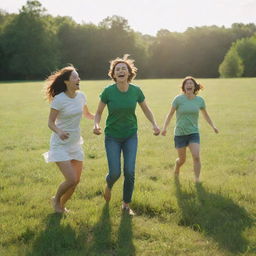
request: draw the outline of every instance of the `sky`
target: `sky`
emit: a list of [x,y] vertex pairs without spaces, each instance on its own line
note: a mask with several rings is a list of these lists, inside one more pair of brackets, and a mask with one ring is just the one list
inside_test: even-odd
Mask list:
[[[70,16],[78,23],[92,23],[96,25],[105,18],[109,16],[116,15],[121,16],[128,20],[128,24],[134,30],[146,34],[155,36],[160,29],[167,29],[172,32],[183,32],[189,27],[209,26],[213,25],[229,27],[234,23],[256,23],[256,0],[74,0],[70,1],[64,0],[39,0],[48,13],[54,16]],[[26,0],[1,0],[0,8],[10,13],[18,13],[21,8],[26,2]]]

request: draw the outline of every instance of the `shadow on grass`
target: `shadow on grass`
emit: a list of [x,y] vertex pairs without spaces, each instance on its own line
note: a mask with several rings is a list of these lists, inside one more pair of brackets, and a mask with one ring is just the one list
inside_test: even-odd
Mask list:
[[46,224],[46,228],[40,234],[33,244],[32,249],[26,256],[45,256],[45,255],[49,256],[68,255],[72,255],[72,253],[82,249],[81,247],[81,243],[77,240],[75,231],[71,227],[70,225],[65,225],[67,226],[60,225],[61,220],[64,216],[60,214],[54,213],[48,215],[45,220]]
[[111,239],[111,232],[112,230],[109,212],[109,208],[108,204],[105,204],[102,210],[99,220],[94,227],[91,228],[83,224],[84,223],[79,224],[79,230],[74,230],[69,224],[64,226],[64,224],[60,222],[64,216],[59,214],[50,214],[45,218],[46,227],[37,237],[34,242],[30,251],[25,255],[30,256],[61,256],[78,255],[85,256],[83,255],[98,256],[135,256],[135,248],[132,241],[133,234],[132,231],[132,218],[127,215],[122,215],[117,235],[117,240],[116,242]]
[[132,241],[133,234],[132,231],[132,218],[126,214],[122,215],[117,235],[117,240],[115,243],[111,238],[111,233],[112,231],[110,218],[109,213],[109,207],[106,203],[103,209],[101,216],[98,223],[96,225],[92,230],[91,236],[89,239],[89,248],[86,255],[99,256],[107,255],[126,256],[128,255],[131,256],[135,255],[135,248]]
[[132,222],[132,217],[127,215],[128,214],[122,214],[121,221],[119,226],[117,244],[117,254],[115,255],[122,256],[128,256],[126,255],[132,256],[136,255],[135,250],[135,248],[133,242]]
[[184,191],[182,189],[178,178],[175,179],[176,195],[182,216],[179,225],[192,227],[192,229],[212,238],[218,243],[220,247],[225,249],[233,253],[245,252],[248,247],[248,241],[243,237],[242,232],[253,224],[253,222],[246,210],[233,202],[230,198],[226,198],[219,193],[210,193],[204,188],[202,184],[196,184],[196,193]]
[[97,256],[104,255],[113,255],[114,247],[114,245],[111,240],[111,224],[109,212],[109,206],[106,202],[102,210],[101,216],[97,224],[93,227],[92,231],[88,240],[89,247],[88,250],[87,255],[93,255]]

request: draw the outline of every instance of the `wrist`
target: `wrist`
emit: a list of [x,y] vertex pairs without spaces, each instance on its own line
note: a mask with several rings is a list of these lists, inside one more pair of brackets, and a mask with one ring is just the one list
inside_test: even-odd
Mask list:
[[62,131],[61,130],[57,128],[53,130],[55,131],[54,132],[58,134]]
[[154,122],[153,121],[152,126],[153,128],[157,128],[158,127],[156,123]]

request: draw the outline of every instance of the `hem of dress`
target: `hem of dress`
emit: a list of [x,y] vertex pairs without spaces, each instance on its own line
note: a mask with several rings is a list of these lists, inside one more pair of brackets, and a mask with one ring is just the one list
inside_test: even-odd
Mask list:
[[56,160],[58,159],[49,159],[48,154],[48,152],[46,152],[41,155],[43,156],[46,163],[56,162],[71,161],[71,160],[84,161],[84,157],[82,158],[67,158],[59,160],[60,159]]

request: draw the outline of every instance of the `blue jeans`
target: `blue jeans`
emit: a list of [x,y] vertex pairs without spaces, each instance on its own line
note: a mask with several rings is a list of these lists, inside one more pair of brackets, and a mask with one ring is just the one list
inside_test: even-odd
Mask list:
[[138,141],[137,137],[137,133],[127,138],[114,138],[109,136],[105,136],[105,145],[108,162],[109,172],[106,178],[107,183],[110,190],[116,181],[117,181],[121,174],[121,150],[123,154],[124,185],[123,183],[123,201],[130,204],[134,187],[135,173],[135,165]]

